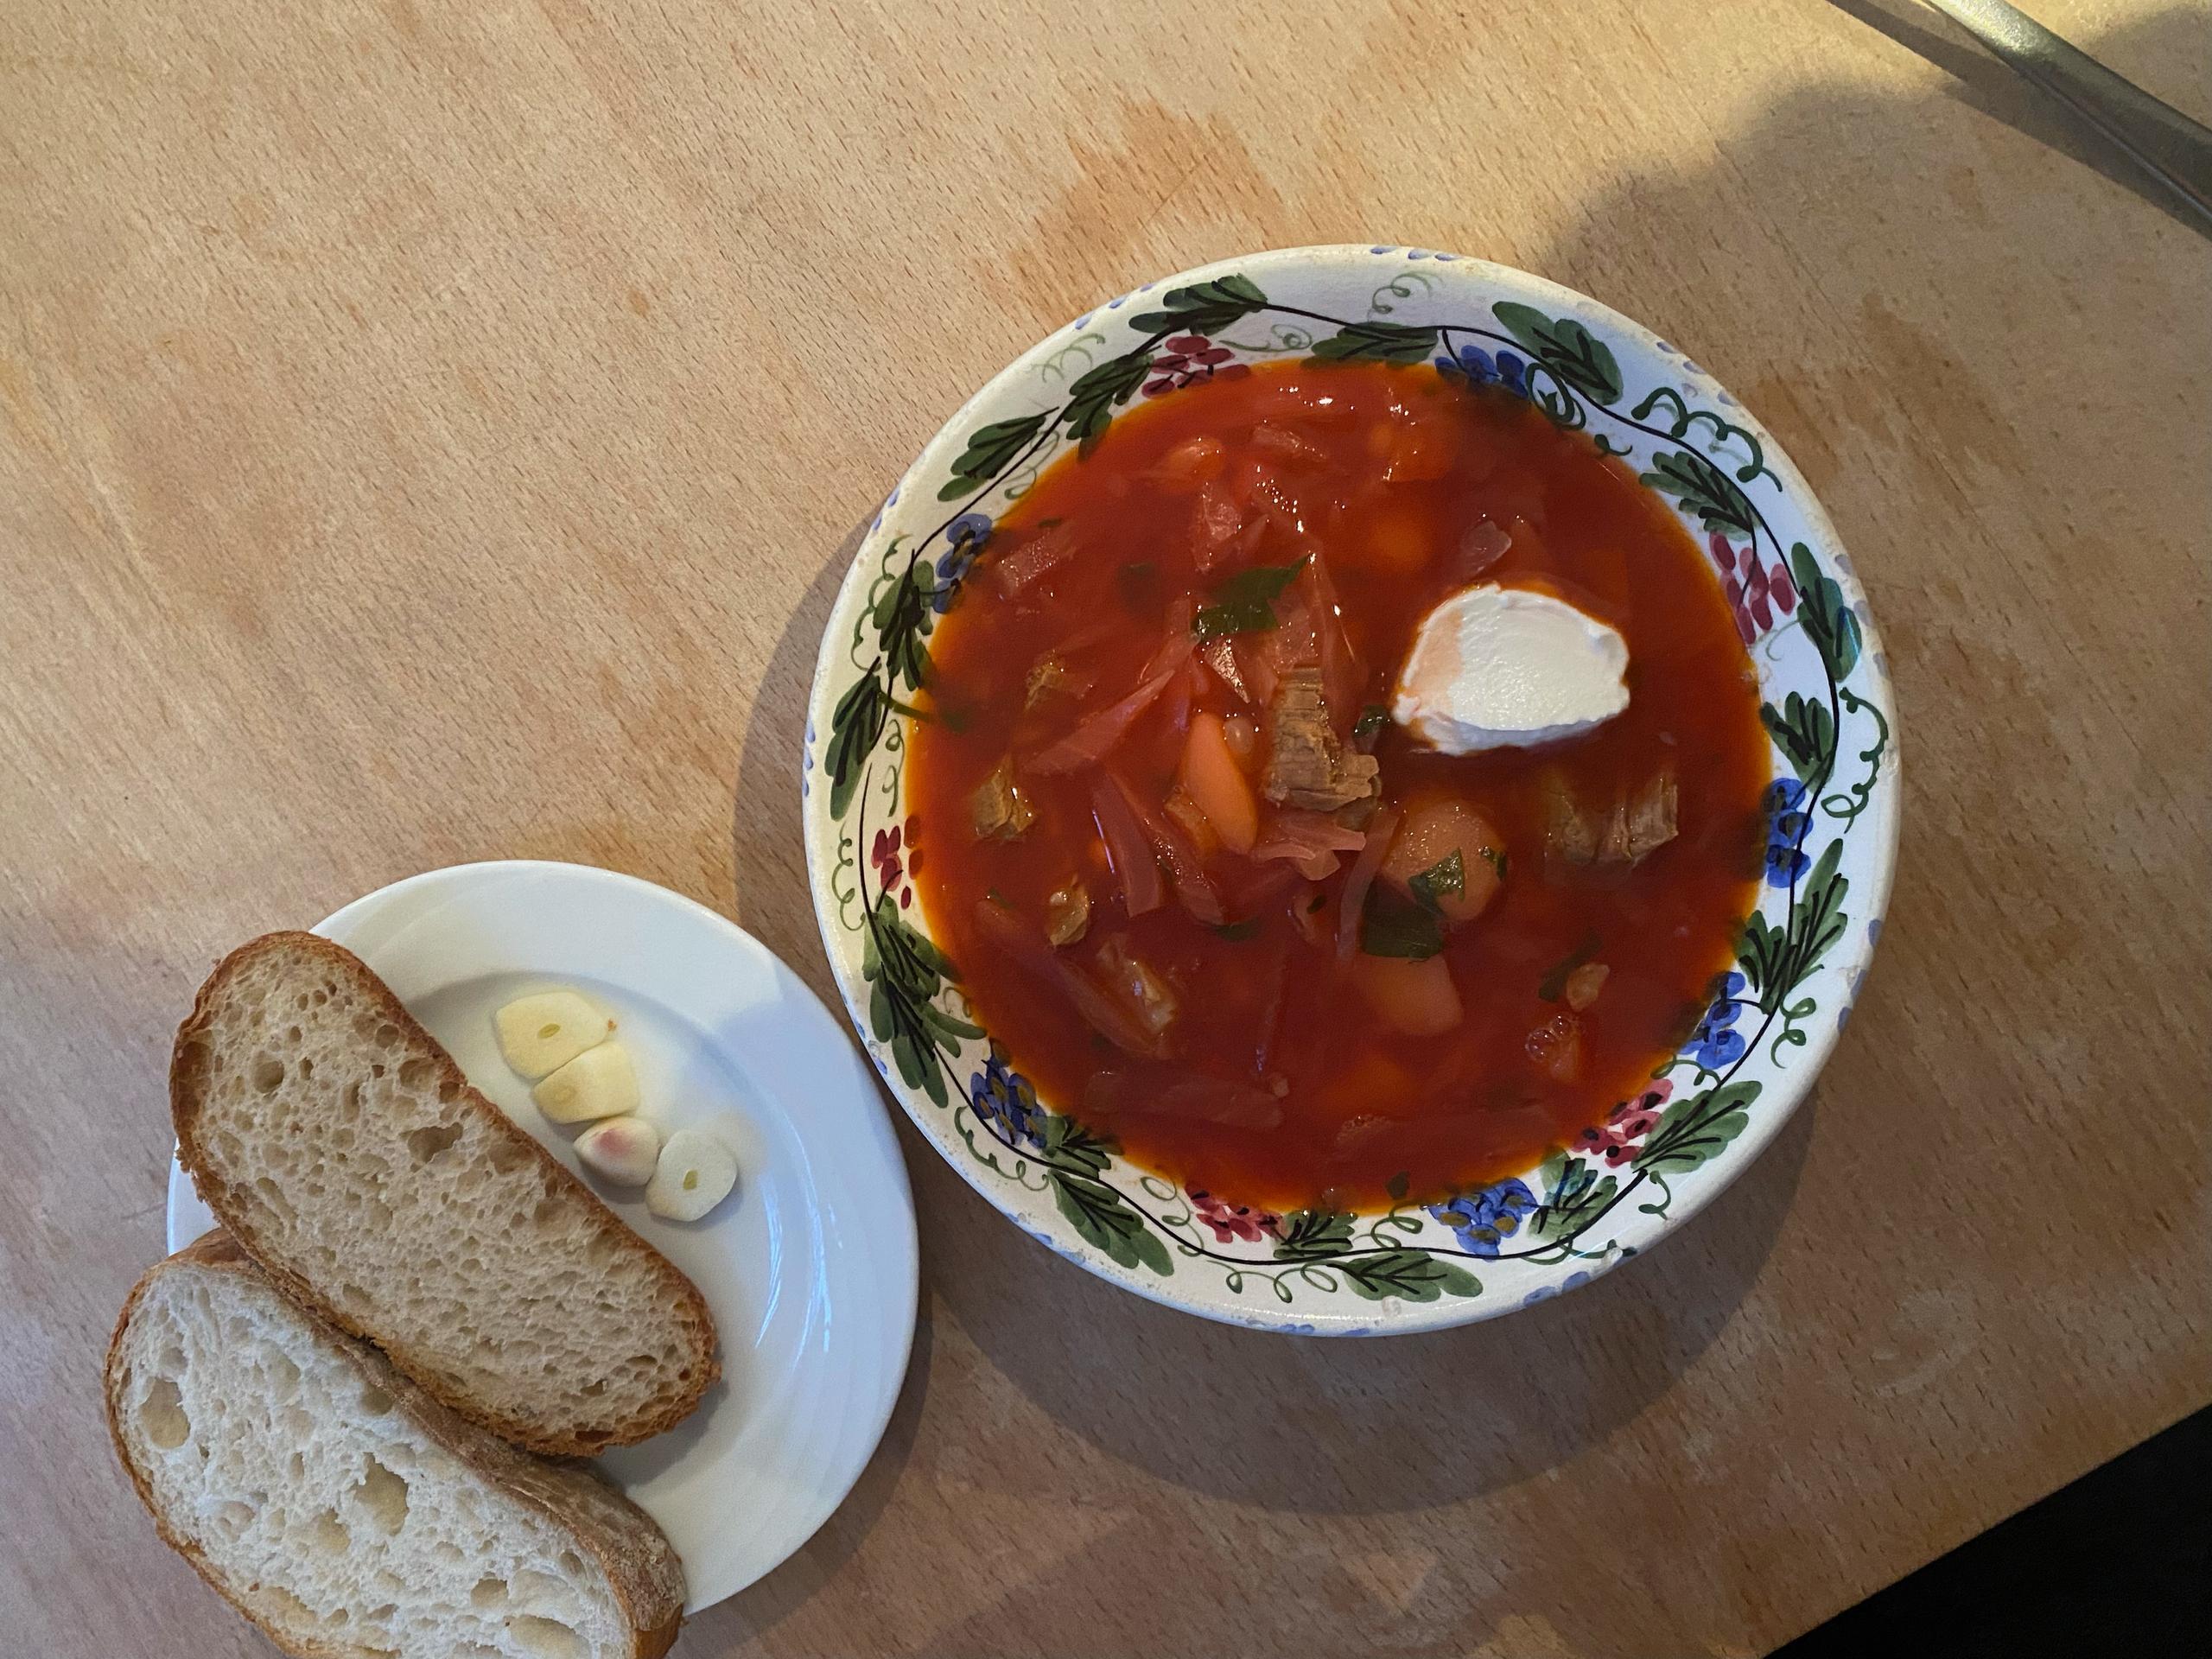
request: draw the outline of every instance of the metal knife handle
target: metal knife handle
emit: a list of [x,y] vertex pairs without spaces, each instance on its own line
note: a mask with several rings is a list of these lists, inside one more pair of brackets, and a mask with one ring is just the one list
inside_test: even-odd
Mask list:
[[1958,22],[2015,72],[2064,101],[2212,222],[2212,130],[2140,89],[2003,0],[1926,0],[1928,3]]

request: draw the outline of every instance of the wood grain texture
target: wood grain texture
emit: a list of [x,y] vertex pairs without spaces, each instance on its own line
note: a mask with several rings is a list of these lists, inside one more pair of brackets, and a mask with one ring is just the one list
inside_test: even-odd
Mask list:
[[[1494,257],[1584,289],[1684,343],[1775,429],[1823,495],[1869,588],[1898,683],[1909,794],[1900,874],[1878,967],[1815,1100],[1742,1184],[1651,1260],[1524,1317],[1387,1344],[1319,1344],[1218,1329],[1119,1294],[1020,1238],[911,1137],[926,1278],[915,1363],[887,1440],[850,1503],[791,1564],[689,1629],[680,1655],[1351,1651],[1541,1658],[1759,1653],[2212,1397],[2212,1205],[2207,1203],[2212,914],[2211,248],[2113,178],[2112,157],[1898,7],[1798,0],[941,6],[550,0],[520,6],[21,0],[0,10],[0,1625],[22,1651],[66,1659],[267,1650],[156,1543],[101,1436],[99,1349],[129,1284],[160,1249],[168,1034],[222,950],[413,871],[478,856],[550,855],[624,868],[730,912],[828,991],[803,879],[793,770],[813,650],[855,526],[964,395],[1033,338],[1131,283],[1247,247],[1384,238]],[[2202,118],[2212,110],[2212,29],[2156,0],[2044,0],[2044,20]]]

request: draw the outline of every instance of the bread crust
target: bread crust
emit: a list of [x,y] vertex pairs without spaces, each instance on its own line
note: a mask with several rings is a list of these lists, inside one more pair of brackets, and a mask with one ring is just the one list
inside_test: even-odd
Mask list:
[[[491,1486],[542,1515],[601,1567],[632,1634],[629,1659],[662,1659],[678,1634],[685,1592],[680,1562],[656,1524],[629,1500],[578,1468],[547,1465],[507,1446],[410,1381],[373,1348],[353,1340],[308,1306],[298,1309],[366,1383],[384,1391],[438,1444]],[[126,1297],[106,1351],[102,1376],[106,1421],[118,1457],[162,1541],[185,1559],[213,1591],[285,1652],[302,1659],[360,1659],[361,1647],[279,1632],[243,1600],[195,1544],[175,1530],[156,1505],[148,1477],[133,1457],[123,1427],[123,1381],[118,1363],[134,1314],[149,1290],[167,1273],[193,1269],[272,1281],[232,1237],[218,1229],[147,1270]],[[575,1512],[579,1501],[602,1512],[601,1525],[581,1523]]]
[[[703,1296],[683,1274],[624,1222],[563,1165],[472,1084],[450,1056],[360,958],[333,942],[303,931],[278,931],[251,939],[224,957],[199,990],[192,1012],[177,1029],[169,1070],[170,1104],[180,1161],[223,1228],[283,1291],[331,1325],[373,1344],[420,1389],[451,1410],[525,1449],[549,1456],[586,1456],[661,1433],[689,1416],[721,1374],[715,1328]],[[233,1201],[227,1180],[200,1132],[211,1056],[207,1039],[217,1005],[233,978],[268,953],[293,950],[346,978],[401,1032],[409,1047],[436,1066],[439,1080],[457,1085],[461,1109],[480,1116],[489,1132],[533,1160],[546,1179],[563,1188],[586,1209],[594,1233],[639,1262],[655,1276],[693,1357],[691,1380],[664,1407],[588,1433],[575,1425],[531,1422],[450,1386],[423,1357],[353,1317],[300,1264],[280,1256],[257,1231],[251,1216]]]

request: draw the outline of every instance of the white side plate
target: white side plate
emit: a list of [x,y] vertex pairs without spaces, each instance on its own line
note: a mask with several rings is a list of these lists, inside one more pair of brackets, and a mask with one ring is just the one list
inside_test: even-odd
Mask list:
[[[682,1557],[694,1613],[749,1586],[803,1545],[846,1496],[879,1443],[903,1379],[914,1325],[918,1281],[915,1222],[906,1173],[873,1077],[842,1026],[791,970],[750,936],[715,912],[641,880],[584,866],[520,861],[461,865],[402,880],[346,906],[314,930],[360,955],[448,1050],[480,1089],[563,1160],[699,1286],[718,1325],[726,1376],[692,1417],[665,1435],[601,1457],[597,1466],[660,1524]],[[546,1122],[497,1052],[493,1013],[524,990],[578,988],[611,1011],[636,1065],[645,1114],[663,1130],[710,1128],[732,1146],[741,1170],[738,1191],[705,1221],[683,1225],[651,1216],[639,1192],[613,1188],[582,1171],[569,1131]],[[167,1234],[173,1252],[212,1227],[213,1219],[173,1160]]]

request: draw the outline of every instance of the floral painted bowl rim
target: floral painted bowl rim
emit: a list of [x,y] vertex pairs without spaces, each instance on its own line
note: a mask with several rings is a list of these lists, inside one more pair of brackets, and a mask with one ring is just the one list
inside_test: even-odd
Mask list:
[[[1398,1334],[1495,1318],[1590,1281],[1694,1216],[1759,1155],[1803,1099],[1837,1041],[1873,951],[1895,866],[1900,794],[1892,690],[1865,598],[1832,524],[1799,471],[1758,421],[1675,346],[1590,297],[1513,268],[1430,250],[1345,244],[1231,257],[1141,286],[1055,330],[992,378],[925,444],[865,534],[832,606],[810,690],[800,791],[810,883],[825,949],[861,1046],[920,1132],[976,1190],[1039,1243],[1114,1283],[1171,1307],[1247,1326],[1312,1335]],[[897,839],[909,691],[926,671],[926,636],[1004,507],[1069,443],[1096,436],[1135,394],[1164,395],[1239,364],[1284,354],[1415,363],[1503,386],[1630,461],[1712,550],[1755,665],[1775,753],[1766,879],[1732,969],[1691,1040],[1656,1073],[1650,1089],[1535,1169],[1446,1204],[1355,1216],[1313,1211],[1268,1217],[1175,1187],[1040,1101],[976,1024],[906,880]],[[1316,290],[1366,296],[1365,314],[1313,312]]]

